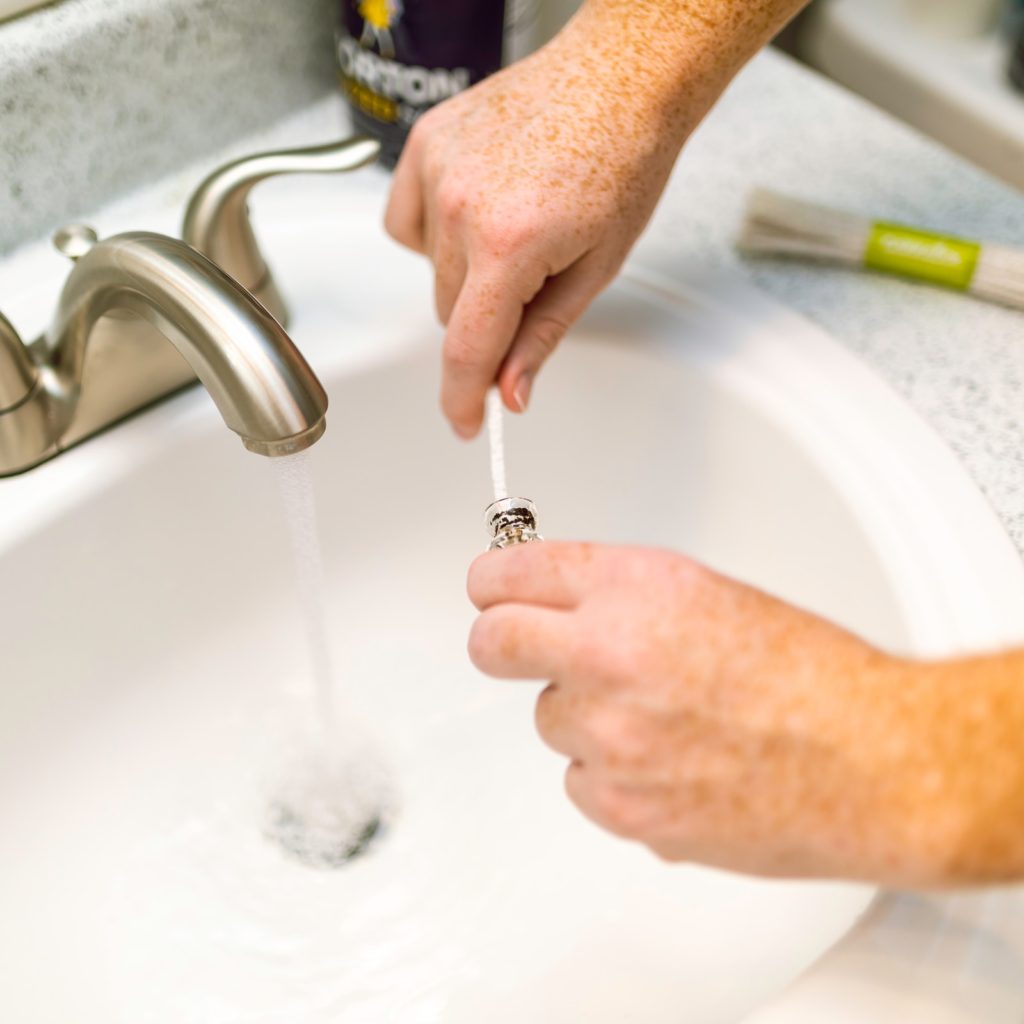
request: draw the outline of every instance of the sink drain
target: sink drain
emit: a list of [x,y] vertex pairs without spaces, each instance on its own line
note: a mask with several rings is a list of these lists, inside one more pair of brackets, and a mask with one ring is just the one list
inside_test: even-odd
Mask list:
[[379,761],[372,757],[326,764],[323,757],[311,756],[292,762],[267,803],[263,830],[265,835],[291,857],[308,866],[319,868],[338,868],[361,856],[385,834],[394,809],[393,793],[387,775]]
[[346,819],[340,819],[336,822],[325,822],[320,815],[309,817],[306,808],[299,808],[276,800],[269,807],[265,834],[282,848],[287,854],[308,866],[319,868],[338,868],[360,856],[380,837],[384,830],[383,818],[377,814],[362,823],[354,823]]

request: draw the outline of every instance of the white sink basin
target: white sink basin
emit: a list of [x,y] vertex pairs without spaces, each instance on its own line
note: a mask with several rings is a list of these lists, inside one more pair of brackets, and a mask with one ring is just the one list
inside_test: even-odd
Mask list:
[[[982,989],[941,932],[945,902],[881,897],[859,929],[853,926],[876,894],[860,886],[760,882],[688,866],[671,866],[586,824],[562,795],[560,762],[532,733],[534,688],[482,679],[463,653],[473,613],[464,595],[465,568],[485,542],[480,513],[489,500],[485,446],[457,444],[436,411],[438,329],[432,320],[428,268],[385,240],[379,230],[381,184],[373,176],[357,184],[281,182],[259,197],[260,234],[294,312],[293,334],[330,390],[329,431],[312,452],[340,685],[375,730],[389,758],[402,804],[392,828],[367,855],[334,872],[301,866],[261,836],[260,819],[275,759],[308,709],[310,687],[272,467],[243,450],[200,389],[174,399],[25,476],[0,482],[0,566],[4,606],[0,674],[0,984],[4,1020],[35,1022],[462,1024],[682,1022],[887,1020],[938,1020],[953,976],[968,1009],[1019,1011],[1024,1000],[1012,984]],[[540,379],[531,415],[508,424],[510,485],[536,500],[546,536],[669,544],[811,608],[893,648],[931,654],[1020,640],[1024,582],[1015,550],[954,460],[904,406],[829,339],[733,282],[709,282],[703,298],[636,272],[601,299]],[[37,281],[33,255],[0,269],[13,320],[42,321],[58,279]],[[980,934],[1024,949],[1024,938],[983,900],[960,901],[968,951]],[[864,998],[873,1015],[848,1018]]]

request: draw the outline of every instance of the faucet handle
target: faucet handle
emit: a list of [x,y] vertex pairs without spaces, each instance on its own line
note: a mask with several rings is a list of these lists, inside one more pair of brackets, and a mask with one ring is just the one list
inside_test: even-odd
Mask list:
[[29,352],[13,325],[0,312],[0,413],[20,405],[31,393],[36,383],[38,372]]
[[99,240],[97,233],[91,226],[77,223],[71,223],[57,230],[52,237],[52,243],[56,249],[71,260],[76,261],[87,253],[96,245]]
[[305,173],[337,173],[356,169],[374,161],[380,152],[379,141],[366,137],[353,137],[342,141],[317,147],[261,153],[237,160],[214,171],[200,184],[189,203],[184,217],[183,240],[207,256],[245,287],[285,326],[288,312],[256,242],[248,215],[247,198],[253,186],[266,178],[282,174]]

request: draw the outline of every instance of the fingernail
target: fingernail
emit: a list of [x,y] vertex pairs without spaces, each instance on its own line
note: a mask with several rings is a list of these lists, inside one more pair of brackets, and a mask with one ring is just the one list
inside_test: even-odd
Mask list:
[[519,412],[525,412],[529,401],[532,385],[532,376],[525,372],[520,378],[513,392],[513,397]]

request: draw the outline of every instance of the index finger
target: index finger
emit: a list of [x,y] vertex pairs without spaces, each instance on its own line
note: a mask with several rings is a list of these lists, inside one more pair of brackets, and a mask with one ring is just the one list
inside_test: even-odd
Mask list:
[[444,343],[441,403],[444,413],[458,433],[465,438],[475,436],[482,424],[486,391],[493,384],[518,330],[526,306],[544,282],[543,271],[532,272],[526,267],[490,266],[486,269],[474,268],[471,263],[451,314]]
[[597,578],[596,562],[599,557],[599,547],[593,544],[545,541],[519,545],[486,553],[478,557],[470,567],[467,584],[468,594],[474,605],[482,611],[497,604],[512,602],[568,609],[578,606],[586,594],[593,589]]

